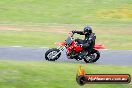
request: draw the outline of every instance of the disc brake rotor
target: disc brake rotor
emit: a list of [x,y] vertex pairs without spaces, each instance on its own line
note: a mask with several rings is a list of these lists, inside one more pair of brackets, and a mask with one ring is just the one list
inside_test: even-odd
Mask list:
[[57,51],[53,51],[51,52],[46,56],[50,59],[54,59],[53,58],[57,53]]
[[92,54],[86,57],[86,59],[90,62],[91,62],[95,59],[96,59],[97,54],[96,56],[96,54]]
[[91,54],[90,57],[92,59],[96,59],[97,55],[98,54],[93,53],[95,54]]
[[91,61],[91,58],[88,56],[86,57],[87,61]]

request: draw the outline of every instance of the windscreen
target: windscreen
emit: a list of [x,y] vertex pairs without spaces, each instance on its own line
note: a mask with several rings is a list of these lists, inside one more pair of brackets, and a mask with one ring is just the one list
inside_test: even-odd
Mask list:
[[72,39],[69,37],[68,37],[65,42],[67,44],[71,44],[72,43]]

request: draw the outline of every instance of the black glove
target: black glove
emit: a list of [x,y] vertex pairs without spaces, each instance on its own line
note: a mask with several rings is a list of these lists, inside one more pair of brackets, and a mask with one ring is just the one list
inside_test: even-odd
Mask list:
[[72,32],[73,34],[76,33],[76,30],[73,30]]

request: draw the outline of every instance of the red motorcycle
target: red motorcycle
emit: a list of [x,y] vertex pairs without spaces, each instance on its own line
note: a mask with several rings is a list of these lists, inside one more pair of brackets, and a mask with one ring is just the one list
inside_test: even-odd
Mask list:
[[49,61],[54,61],[58,59],[61,55],[62,51],[66,51],[66,56],[67,54],[68,59],[75,59],[79,61],[79,60],[83,60],[87,63],[93,63],[97,61],[100,57],[100,54],[98,50],[96,50],[100,48],[103,46],[97,45],[95,43],[95,45],[92,51],[91,52],[87,52],[83,50],[83,48],[78,44],[79,43],[75,41],[73,37],[74,34],[72,32],[68,34],[70,34],[70,36],[64,41],[66,42],[59,42],[55,44],[58,45],[58,48],[53,48],[48,50],[45,54],[45,59]]

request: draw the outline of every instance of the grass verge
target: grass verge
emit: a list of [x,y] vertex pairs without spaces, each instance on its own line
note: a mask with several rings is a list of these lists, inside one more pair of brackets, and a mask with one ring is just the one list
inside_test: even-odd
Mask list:
[[125,24],[131,24],[132,20],[132,13],[131,8],[132,8],[131,4],[132,4],[131,0],[85,0],[81,1],[77,0],[67,0],[63,1],[59,0],[36,0],[14,0],[9,3],[9,0],[1,0],[0,3],[1,8],[0,9],[0,23],[6,24],[9,23],[19,23],[23,24],[32,23],[48,23],[67,24],[82,24],[93,23],[112,24],[122,23]]
[[[79,88],[81,87],[78,85],[75,80],[75,79],[77,71],[79,64],[66,63],[62,63],[56,62],[55,63],[51,62],[27,62],[9,61],[0,61],[0,88],[38,88]],[[92,73],[106,74],[115,73],[126,73],[132,75],[132,67],[130,66],[109,66],[105,65],[87,64],[83,64],[82,66],[86,71],[86,72],[91,74]],[[82,87],[81,88],[87,88],[87,87],[92,88],[131,88],[132,86],[132,84],[90,84]]]

